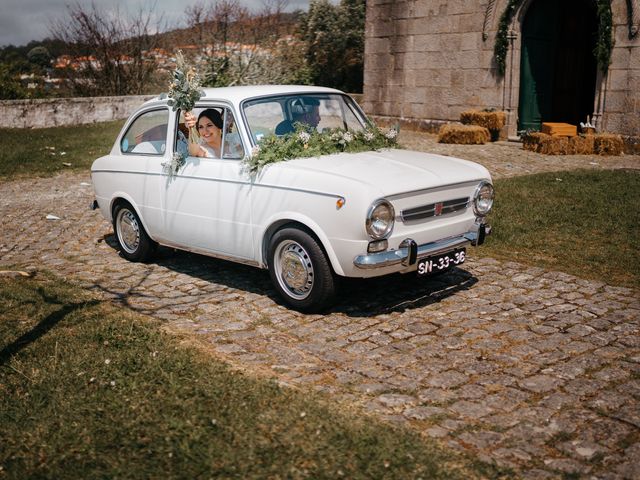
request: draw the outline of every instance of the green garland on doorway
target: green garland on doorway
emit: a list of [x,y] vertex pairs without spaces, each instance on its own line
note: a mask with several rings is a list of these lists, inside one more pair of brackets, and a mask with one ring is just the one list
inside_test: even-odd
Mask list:
[[519,7],[523,0],[509,0],[500,18],[499,25],[494,47],[494,54],[499,74],[504,75],[506,68],[506,59],[509,47],[508,32],[511,21],[518,7]]
[[596,45],[594,51],[595,56],[600,70],[605,74],[611,62],[611,57],[614,44],[613,33],[613,25],[611,5],[611,0],[596,0],[597,15],[599,20]]
[[[599,67],[603,73],[607,71],[611,60],[611,55],[614,43],[612,36],[613,27],[612,22],[611,0],[595,0],[598,19],[598,28],[596,45],[594,52]],[[523,0],[509,0],[503,12],[500,19],[494,47],[494,54],[499,74],[504,75],[506,68],[506,59],[509,47],[508,31],[513,17]]]

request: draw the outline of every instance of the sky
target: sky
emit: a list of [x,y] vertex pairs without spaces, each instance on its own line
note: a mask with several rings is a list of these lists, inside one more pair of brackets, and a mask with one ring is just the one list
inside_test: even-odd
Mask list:
[[[67,12],[67,5],[78,4],[91,8],[92,1],[99,9],[115,11],[116,7],[122,12],[136,12],[141,6],[146,7],[155,4],[155,10],[169,26],[184,26],[184,12],[185,8],[197,2],[197,0],[0,0],[0,46],[5,46],[10,44],[18,46],[27,44],[32,40],[41,40],[50,35],[50,27],[53,21],[62,20]],[[309,0],[288,0],[287,12],[298,9],[308,10]],[[260,10],[264,4],[262,0],[239,0],[241,4],[255,11]],[[214,0],[207,0],[207,5]]]

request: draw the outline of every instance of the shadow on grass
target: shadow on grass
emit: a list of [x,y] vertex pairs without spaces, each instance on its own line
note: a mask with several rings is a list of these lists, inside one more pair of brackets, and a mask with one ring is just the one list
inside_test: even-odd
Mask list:
[[[342,313],[351,317],[369,317],[385,313],[406,311],[436,303],[461,291],[467,290],[477,283],[478,279],[466,270],[457,267],[436,276],[421,278],[414,274],[395,274],[369,279],[340,278],[338,284],[338,296],[335,305],[323,313]],[[136,284],[123,291],[114,292],[100,287],[129,307],[135,310],[142,310],[134,304],[129,303],[129,297],[134,296],[138,299],[147,297],[151,302],[158,296],[142,286],[155,265],[220,286],[220,290],[231,288],[250,293],[266,296],[279,305],[289,308],[272,286],[268,271],[233,262],[164,247],[160,247],[148,265],[146,274],[142,276]],[[211,295],[211,291],[189,295],[193,299],[187,302],[181,301],[181,305],[187,306],[192,304],[194,308],[207,297]],[[118,246],[114,236],[111,234],[104,237],[104,241],[117,252]],[[153,313],[153,308],[144,308],[145,313]]]
[[96,300],[86,301],[69,304],[61,304],[45,294],[42,294],[44,301],[49,304],[55,304],[62,305],[62,308],[51,313],[44,318],[33,328],[0,350],[0,367],[8,362],[10,358],[42,337],[52,329],[71,313],[81,308],[97,305],[100,301]]

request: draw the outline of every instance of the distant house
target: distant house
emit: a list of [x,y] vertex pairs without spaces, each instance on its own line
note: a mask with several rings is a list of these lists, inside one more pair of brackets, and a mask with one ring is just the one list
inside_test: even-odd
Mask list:
[[[591,117],[598,129],[630,135],[640,135],[640,0],[611,0],[613,46],[610,64],[601,68],[594,54],[599,39],[597,31],[607,24],[597,6],[609,6],[601,0],[377,0],[367,3],[363,108],[372,114],[393,121],[397,119],[427,129],[446,121],[457,121],[461,112],[470,109],[496,108],[508,112],[507,134],[514,137],[519,130],[539,128],[541,122],[552,121],[577,124]],[[503,73],[493,48],[498,37],[506,39],[507,47]],[[499,35],[500,19],[509,5],[515,6],[506,26],[504,37]]]

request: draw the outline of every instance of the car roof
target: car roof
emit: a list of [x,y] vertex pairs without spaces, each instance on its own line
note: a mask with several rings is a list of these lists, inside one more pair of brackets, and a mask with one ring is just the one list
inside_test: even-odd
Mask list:
[[[257,85],[253,86],[239,86],[212,88],[202,88],[205,94],[200,100],[225,100],[237,105],[244,100],[252,98],[275,95],[290,94],[318,93],[325,93],[344,94],[340,90],[324,87],[300,85]],[[166,102],[168,94],[164,93],[159,96],[152,99],[145,103],[145,105],[155,103],[159,101]]]

